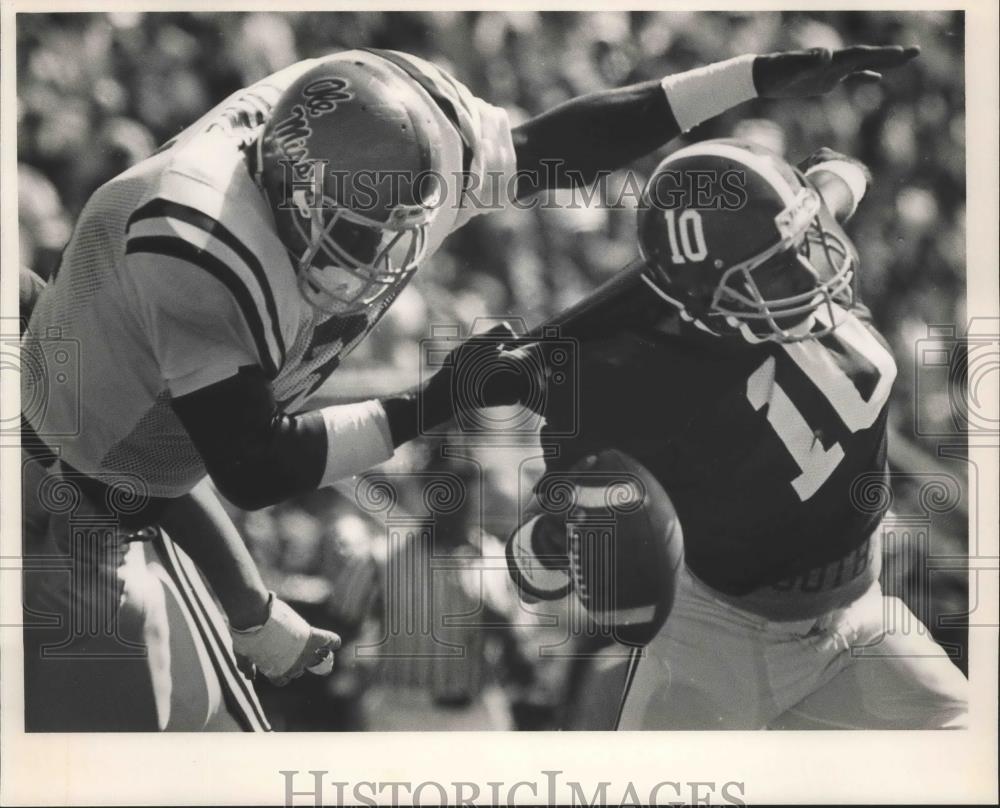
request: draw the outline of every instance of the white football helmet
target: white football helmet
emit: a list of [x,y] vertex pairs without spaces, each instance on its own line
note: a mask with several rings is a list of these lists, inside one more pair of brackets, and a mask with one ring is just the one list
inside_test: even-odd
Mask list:
[[349,51],[327,60],[307,71],[283,92],[257,140],[257,180],[271,203],[279,236],[288,251],[297,272],[301,293],[317,310],[340,315],[362,311],[395,292],[408,281],[427,251],[429,229],[441,197],[441,132],[428,102],[418,92],[415,84],[379,55],[364,51]]

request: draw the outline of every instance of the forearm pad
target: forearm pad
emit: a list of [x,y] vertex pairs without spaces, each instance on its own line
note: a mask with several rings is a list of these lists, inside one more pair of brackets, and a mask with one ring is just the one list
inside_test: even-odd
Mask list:
[[234,377],[173,400],[173,407],[205,463],[208,472],[223,495],[239,507],[250,510],[264,507],[361,472],[393,455],[385,415],[377,401],[325,408],[298,414],[282,413],[274,400],[269,384],[259,368],[244,368]]

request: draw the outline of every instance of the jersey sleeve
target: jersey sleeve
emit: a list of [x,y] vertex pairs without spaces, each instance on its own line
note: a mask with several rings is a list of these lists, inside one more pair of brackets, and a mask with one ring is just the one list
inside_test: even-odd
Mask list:
[[134,306],[167,387],[174,396],[181,396],[235,375],[241,367],[260,366],[268,378],[275,377],[280,361],[280,335],[269,289],[248,265],[246,249],[217,221],[201,211],[162,199],[155,199],[138,209],[129,220],[125,250],[126,274],[134,301]]
[[405,71],[429,94],[459,135],[463,149],[463,170],[466,176],[466,183],[453,229],[458,229],[478,214],[500,209],[507,201],[509,188],[516,173],[516,160],[509,118],[506,111],[477,97],[463,84],[435,65],[412,55],[394,51],[372,50]]

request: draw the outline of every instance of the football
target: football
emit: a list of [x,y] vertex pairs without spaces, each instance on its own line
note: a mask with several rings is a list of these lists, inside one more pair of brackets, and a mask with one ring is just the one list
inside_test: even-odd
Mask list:
[[566,518],[569,557],[575,595],[599,628],[617,642],[633,646],[642,646],[650,642],[668,618],[674,602],[677,574],[684,557],[682,529],[670,497],[649,471],[632,457],[618,450],[607,450],[585,458],[570,469],[567,480],[573,484],[572,504]]

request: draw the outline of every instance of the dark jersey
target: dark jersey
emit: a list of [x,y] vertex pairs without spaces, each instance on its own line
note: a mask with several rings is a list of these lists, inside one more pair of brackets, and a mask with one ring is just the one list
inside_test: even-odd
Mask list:
[[830,576],[851,577],[853,570],[822,567],[849,557],[866,544],[883,514],[880,508],[856,502],[851,492],[857,482],[885,474],[887,401],[897,368],[880,334],[853,313],[829,337],[792,344],[735,345],[720,340],[692,339],[651,328],[624,329],[612,337],[580,344],[578,394],[552,392],[542,433],[543,442],[558,449],[547,465],[550,471],[564,470],[581,457],[604,448],[617,448],[635,457],[659,479],[676,507],[684,533],[686,560],[693,572],[720,592],[738,596],[762,587],[775,587],[818,570],[829,580],[812,582],[818,586],[840,586]]

